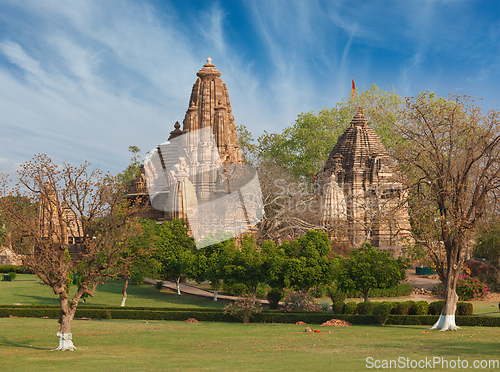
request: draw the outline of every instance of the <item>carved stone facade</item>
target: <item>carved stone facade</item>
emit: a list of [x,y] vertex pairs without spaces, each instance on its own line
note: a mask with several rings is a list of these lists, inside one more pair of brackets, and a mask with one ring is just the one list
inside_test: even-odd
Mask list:
[[[226,85],[220,78],[221,74],[208,57],[207,62],[197,74],[198,78],[193,86],[189,101],[189,105],[184,118],[182,131],[179,123],[175,123],[175,130],[171,132],[167,143],[158,146],[150,159],[141,168],[140,174],[131,183],[126,197],[145,207],[139,217],[154,219],[160,221],[187,217],[186,210],[190,207],[204,204],[231,192],[231,170],[235,166],[244,166],[238,141],[235,122]],[[188,228],[194,223],[203,224],[203,221],[196,221],[192,218],[188,221]]]
[[324,167],[317,176],[315,186],[321,196],[323,223],[331,227],[338,239],[346,235],[353,246],[359,246],[365,242],[371,242],[375,247],[384,248],[401,247],[401,239],[409,237],[410,229],[408,212],[404,189],[399,177],[401,176],[394,161],[389,154],[374,130],[368,126],[366,117],[361,106],[353,119],[349,128],[340,136],[329,157]]

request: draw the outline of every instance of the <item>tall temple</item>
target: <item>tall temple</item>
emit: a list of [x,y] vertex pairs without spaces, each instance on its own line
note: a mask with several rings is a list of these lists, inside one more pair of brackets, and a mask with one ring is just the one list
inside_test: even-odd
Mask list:
[[[208,57],[207,62],[197,74],[198,78],[193,86],[189,102],[189,106],[184,117],[182,131],[177,121],[166,143],[159,145],[141,168],[140,174],[131,182],[126,198],[142,202],[145,207],[140,217],[154,219],[160,221],[183,218],[187,220],[190,230],[196,230],[194,225],[209,227],[209,221],[202,220],[205,214],[218,215],[226,223],[231,218],[233,225],[243,224],[246,232],[256,218],[249,215],[247,208],[236,208],[230,213],[225,205],[229,203],[229,199],[245,204],[241,191],[241,181],[249,181],[255,174],[243,164],[241,151],[238,142],[235,122],[226,85],[220,78],[221,74]],[[190,210],[194,212],[187,218]],[[236,234],[240,231],[234,230]]]
[[337,237],[347,236],[352,246],[359,246],[366,241],[380,248],[396,248],[401,247],[402,239],[410,237],[410,227],[406,196],[397,166],[385,147],[376,133],[368,124],[362,108],[360,107],[351,124],[339,138],[322,170],[318,173],[315,186],[321,196],[323,224],[331,226],[337,233]]

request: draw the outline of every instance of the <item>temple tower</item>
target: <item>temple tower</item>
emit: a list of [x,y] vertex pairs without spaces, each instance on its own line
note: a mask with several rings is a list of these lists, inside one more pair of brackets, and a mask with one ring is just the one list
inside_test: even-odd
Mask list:
[[358,246],[365,242],[371,242],[374,246],[382,248],[401,247],[401,239],[408,237],[410,233],[410,226],[406,200],[406,196],[397,166],[374,130],[368,126],[367,119],[360,107],[351,124],[339,138],[331,152],[328,160],[316,179],[316,186],[321,196],[323,222],[341,231],[340,235],[347,235],[352,245]]
[[[236,174],[235,167],[244,167],[233,114],[226,85],[220,78],[221,74],[208,57],[206,64],[197,73],[197,79],[193,85],[188,107],[184,117],[182,131],[177,121],[167,142],[157,147],[150,161],[145,163],[138,177],[132,181],[126,197],[144,204],[144,217],[159,220],[169,220],[180,217],[186,218],[186,209],[193,206],[201,206],[231,193],[231,188],[236,184],[233,180]],[[201,225],[206,225],[207,221],[197,221],[193,219],[187,223],[192,228]],[[236,222],[240,222],[242,216],[233,217]],[[155,190],[147,185],[153,184]],[[154,196],[150,198],[152,190]],[[154,182],[150,182],[152,177]]]

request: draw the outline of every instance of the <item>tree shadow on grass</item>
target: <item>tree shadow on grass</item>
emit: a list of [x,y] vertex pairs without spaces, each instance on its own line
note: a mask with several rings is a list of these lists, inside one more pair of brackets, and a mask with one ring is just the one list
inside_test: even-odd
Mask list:
[[38,347],[30,345],[28,341],[22,342],[12,342],[14,341],[4,339],[0,339],[0,346],[8,348],[26,348],[30,349],[47,351],[54,350],[50,348]]
[[39,296],[18,294],[17,297],[25,298],[28,299],[26,303],[22,305],[30,305],[34,302],[36,302],[38,306],[39,305],[59,305],[59,298],[53,297],[55,298],[50,298]]

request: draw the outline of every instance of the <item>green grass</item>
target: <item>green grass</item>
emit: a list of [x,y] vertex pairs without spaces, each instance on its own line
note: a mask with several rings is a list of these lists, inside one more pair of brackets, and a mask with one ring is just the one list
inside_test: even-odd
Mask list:
[[[182,295],[178,295],[172,291],[165,289],[159,292],[151,285],[129,285],[127,291],[128,295],[126,305],[132,307],[136,306],[141,307],[207,307],[222,308],[228,303],[224,301],[213,302],[213,299],[209,299],[196,296]],[[16,303],[20,303],[24,305],[31,305],[34,301],[39,305],[49,304],[58,305],[59,303],[58,297],[54,295],[52,289],[43,283],[35,276],[35,275],[19,274],[13,282],[0,281],[0,305],[10,305]],[[122,298],[122,288],[125,280],[110,280],[103,285],[99,285],[93,297],[87,299],[86,304],[112,306],[119,306]],[[76,285],[71,289],[76,291]],[[81,301],[79,306],[85,306]]]
[[187,324],[182,322],[106,321],[90,321],[74,320],[72,330],[74,343],[78,349],[74,352],[51,352],[57,345],[55,334],[59,328],[55,319],[9,319],[0,319],[0,357],[3,369],[10,371],[84,371],[102,370],[121,371],[274,371],[278,370],[297,371],[366,371],[366,358],[383,359],[396,359],[402,357],[418,360],[424,358],[442,357],[449,360],[458,358],[467,359],[471,364],[473,360],[499,359],[500,334],[496,328],[468,327],[456,332],[427,331],[421,326],[389,326],[313,327],[322,333],[306,333],[303,326],[272,324],[207,323]]

